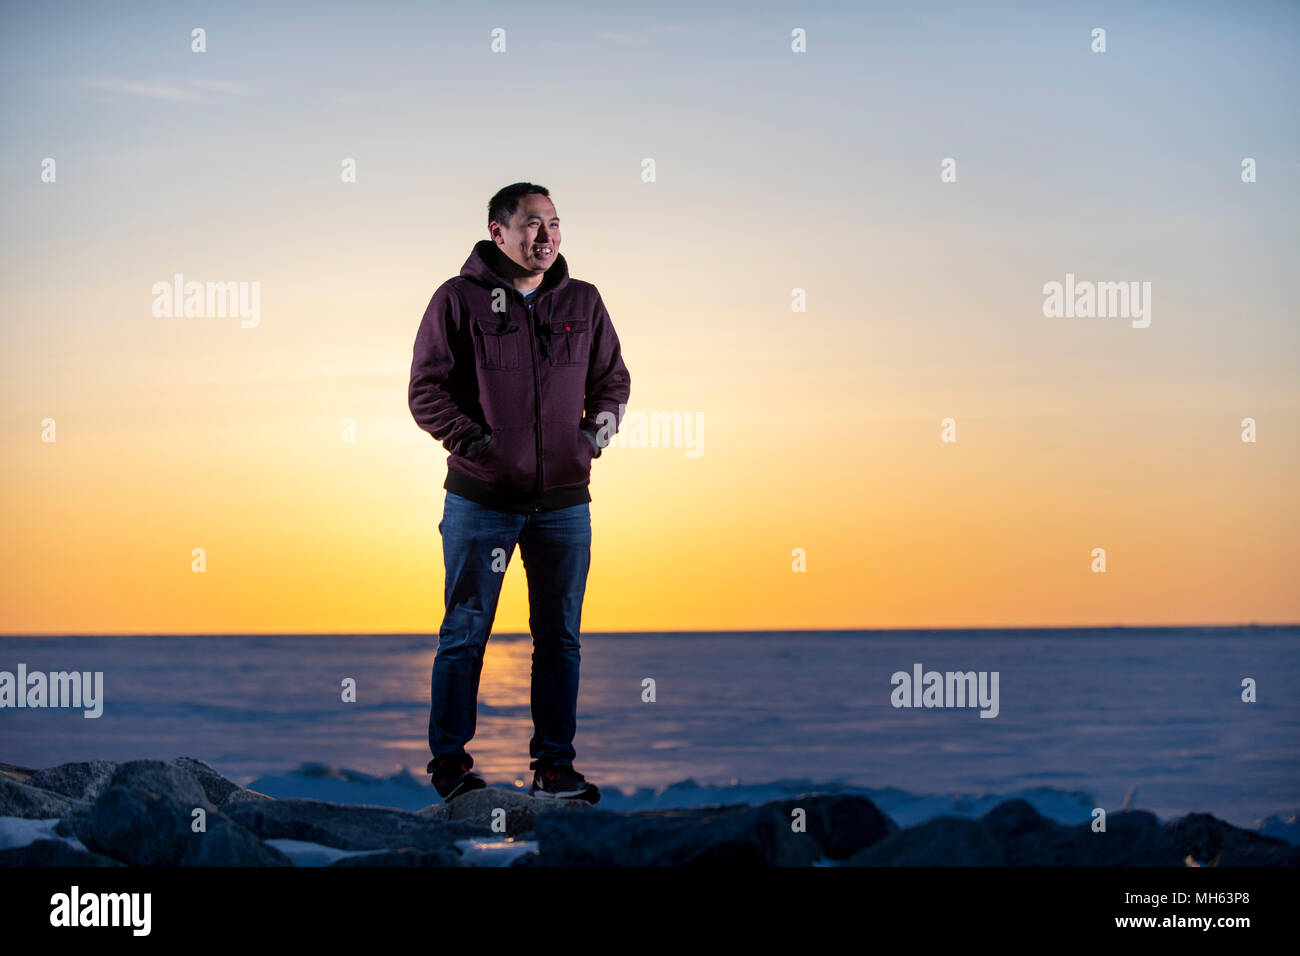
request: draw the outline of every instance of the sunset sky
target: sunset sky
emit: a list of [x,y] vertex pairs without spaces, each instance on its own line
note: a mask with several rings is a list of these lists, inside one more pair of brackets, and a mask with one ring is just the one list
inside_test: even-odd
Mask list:
[[[444,4],[6,4],[0,15],[0,203],[2,576],[4,633],[432,632],[441,624],[444,449],[414,423],[406,402],[412,344],[428,299],[486,235],[486,200],[504,184],[528,179],[552,190],[571,274],[597,285],[610,312],[632,380],[629,413],[671,412],[703,421],[702,448],[611,447],[592,465],[593,560],[583,618],[584,631],[1195,624],[1300,621],[1300,405],[1295,281],[1300,207],[1295,4],[920,4],[889,13],[850,3],[596,6],[557,4]],[[1043,316],[1043,285],[1078,280],[1151,282],[1152,323]],[[153,316],[154,283],[186,280],[260,283],[260,321]],[[517,551],[506,578],[495,630],[527,631],[527,593]],[[205,29],[207,53],[191,53],[192,28]],[[956,159],[957,182],[940,182],[943,159]],[[206,549],[207,572],[191,571],[192,549]],[[807,31],[807,53],[790,51],[795,28]],[[1107,573],[1092,573],[1093,549],[1105,548]],[[1091,52],[1095,27],[1106,29],[1107,52]],[[507,52],[491,52],[493,29],[505,29]],[[1257,442],[1241,441],[1244,418],[1256,420]],[[341,182],[343,160],[356,160],[356,183]],[[1244,158],[1255,159],[1257,182],[1242,183]],[[945,418],[956,421],[956,443],[940,441]],[[792,571],[793,549],[805,549],[807,572]]]

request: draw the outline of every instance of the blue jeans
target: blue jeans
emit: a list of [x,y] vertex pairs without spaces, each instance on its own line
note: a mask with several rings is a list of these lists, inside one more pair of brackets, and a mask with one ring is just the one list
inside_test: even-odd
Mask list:
[[590,504],[519,515],[489,508],[447,491],[443,517],[437,526],[442,536],[445,567],[445,609],[432,675],[429,745],[433,756],[466,755],[465,745],[475,734],[479,683],[486,645],[493,624],[506,568],[518,542],[527,578],[533,644],[530,707],[535,731],[529,746],[532,769],[544,764],[573,765],[580,656],[579,630],[591,554]]

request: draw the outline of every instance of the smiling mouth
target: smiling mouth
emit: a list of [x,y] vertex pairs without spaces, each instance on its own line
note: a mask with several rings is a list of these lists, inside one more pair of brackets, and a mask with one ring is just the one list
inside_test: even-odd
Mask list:
[[534,256],[541,259],[550,258],[554,253],[553,247],[549,246],[543,247],[534,247],[533,252]]

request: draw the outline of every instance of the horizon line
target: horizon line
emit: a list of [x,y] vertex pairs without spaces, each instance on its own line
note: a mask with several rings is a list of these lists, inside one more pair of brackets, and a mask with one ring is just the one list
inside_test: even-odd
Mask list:
[[[1135,629],[1156,630],[1278,628],[1299,628],[1300,622],[1253,622],[1235,623],[1124,624],[1049,625],[908,627],[766,628],[637,630],[616,631],[598,630],[580,632],[582,637],[648,635],[653,636],[699,634],[717,635],[742,634],[843,633],[847,632],[880,633],[983,631],[1062,631]],[[357,631],[233,631],[229,632],[68,632],[0,633],[0,638],[168,637],[436,637],[437,632],[415,631],[366,632]],[[490,637],[505,638],[532,638],[529,631],[491,632]]]

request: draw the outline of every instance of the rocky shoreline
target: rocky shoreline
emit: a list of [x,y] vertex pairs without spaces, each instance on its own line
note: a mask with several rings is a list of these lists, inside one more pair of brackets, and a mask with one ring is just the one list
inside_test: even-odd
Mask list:
[[760,804],[613,812],[590,804],[536,800],[520,791],[491,787],[416,812],[302,799],[278,800],[238,786],[198,760],[180,756],[170,761],[80,761],[37,771],[0,762],[0,828],[21,821],[58,821],[31,843],[0,850],[0,866],[293,866],[291,851],[308,845],[334,856],[332,866],[480,866],[466,846],[517,844],[510,866],[814,866],[1294,866],[1300,863],[1300,846],[1232,826],[1207,814],[1191,814],[1163,824],[1150,812],[1135,810],[1110,813],[1105,832],[1093,832],[1089,824],[1065,825],[1042,816],[1026,800],[1009,799],[978,818],[941,817],[902,830],[864,796],[814,793]]

